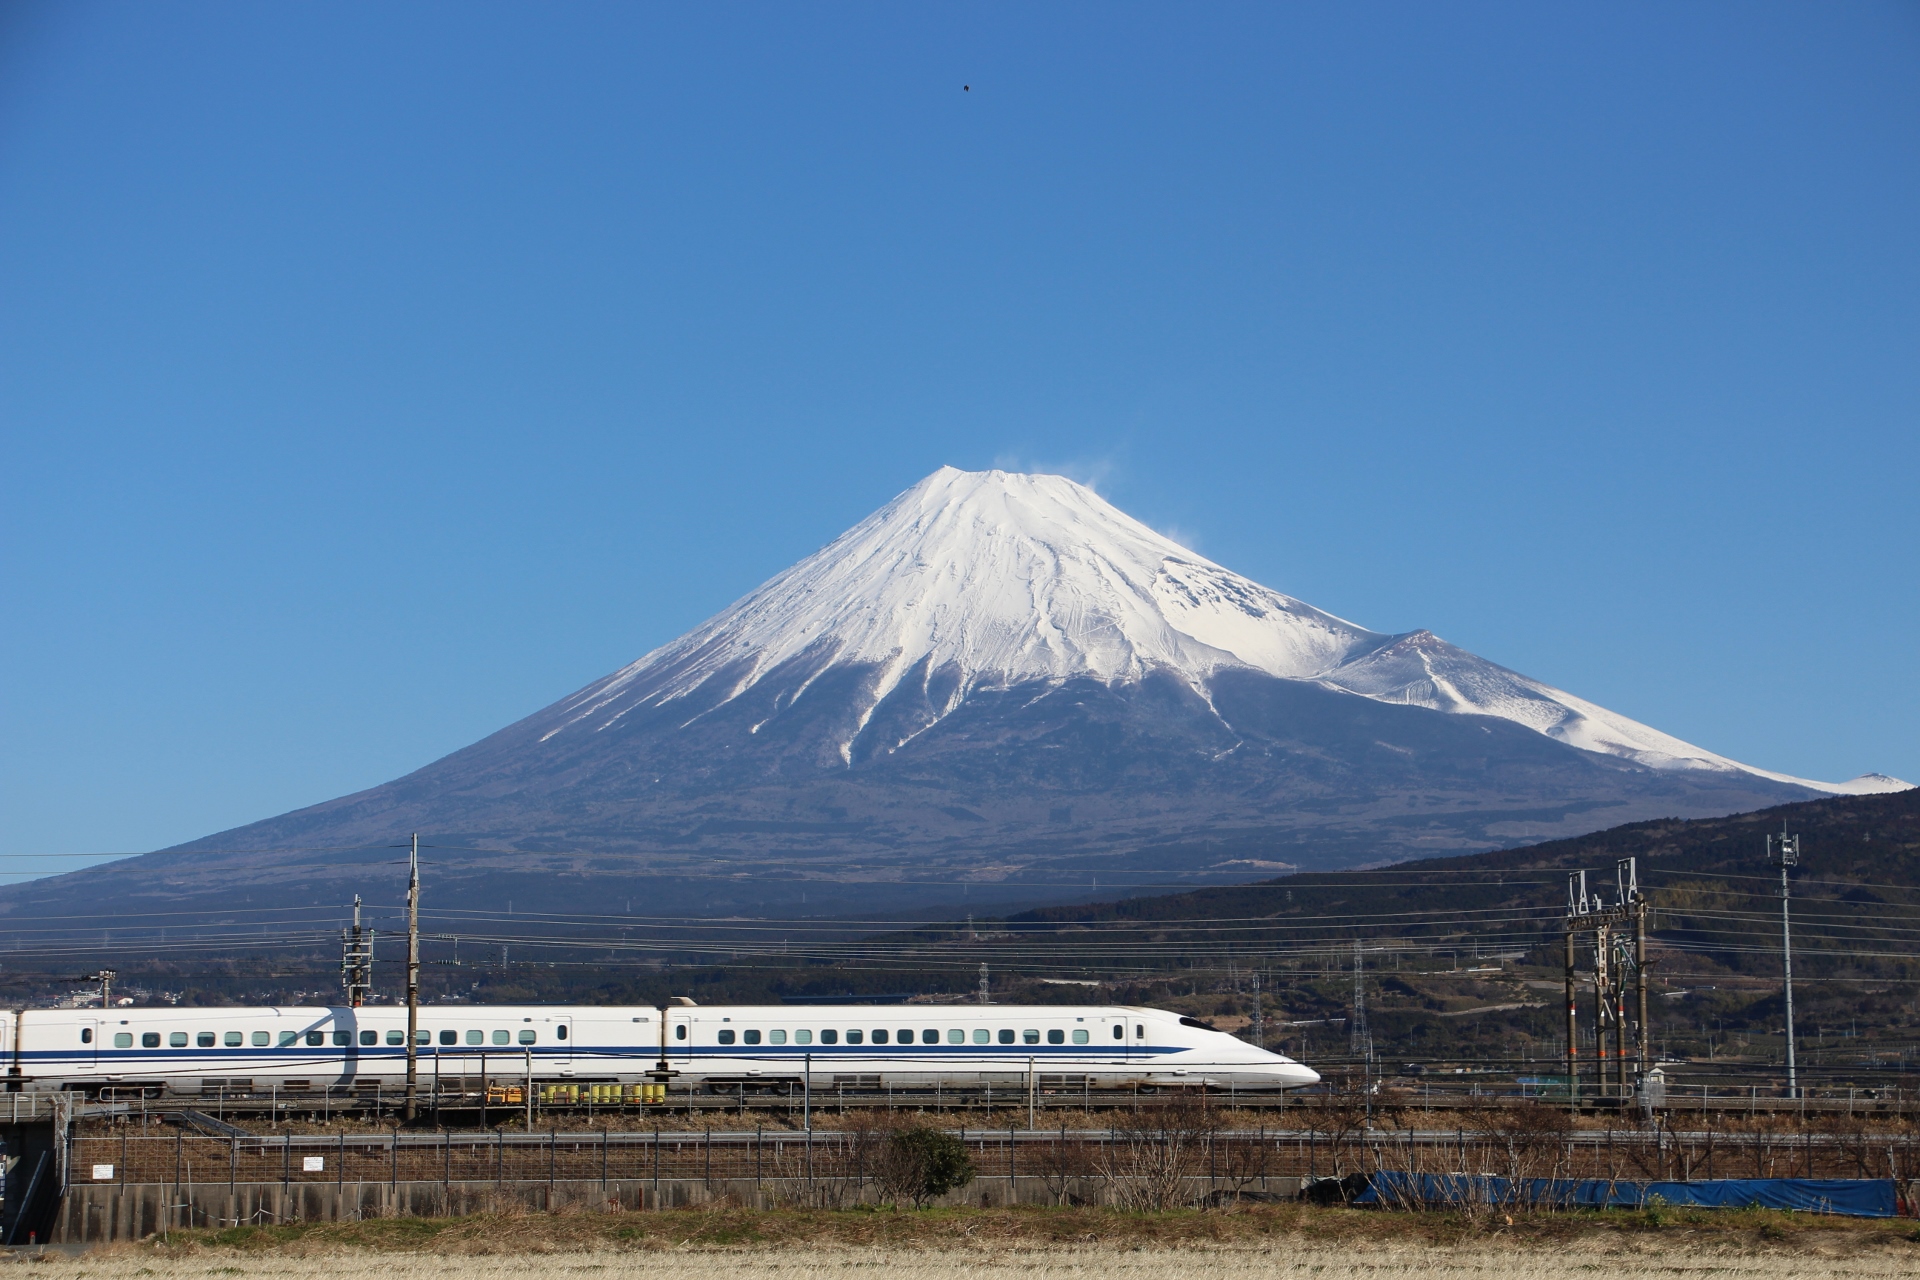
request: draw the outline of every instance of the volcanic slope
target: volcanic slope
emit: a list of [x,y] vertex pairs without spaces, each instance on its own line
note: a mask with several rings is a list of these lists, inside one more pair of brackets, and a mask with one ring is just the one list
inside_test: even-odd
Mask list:
[[1469,654],[1424,631],[1395,636],[1370,631],[1262,586],[1186,550],[1064,477],[943,469],[697,629],[529,718],[394,782],[118,865],[15,890],[14,908],[181,909],[187,902],[324,902],[392,882],[392,845],[418,830],[429,845],[429,876],[440,903],[602,911],[615,898],[650,913],[846,912],[1047,900],[1149,878],[1249,879],[1293,867],[1331,867],[1525,843],[1651,817],[1723,814],[1834,792],[1901,788],[1890,778],[1819,784],[1738,764]]

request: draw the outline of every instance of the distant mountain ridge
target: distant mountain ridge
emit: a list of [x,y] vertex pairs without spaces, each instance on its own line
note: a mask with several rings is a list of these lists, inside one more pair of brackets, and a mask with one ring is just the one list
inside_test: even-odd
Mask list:
[[439,848],[430,871],[442,902],[516,901],[553,910],[601,909],[608,894],[685,914],[918,910],[935,904],[1033,902],[1098,892],[1097,879],[1245,879],[1289,866],[1335,867],[1522,844],[1652,817],[1721,815],[1832,792],[1903,788],[1892,779],[1818,784],[1731,761],[1484,660],[1422,631],[1394,636],[1370,631],[1251,581],[1183,548],[1063,477],[942,469],[698,628],[560,702],[400,780],[139,859],[10,892],[13,909],[107,902],[325,901],[392,878],[388,846],[417,830]]

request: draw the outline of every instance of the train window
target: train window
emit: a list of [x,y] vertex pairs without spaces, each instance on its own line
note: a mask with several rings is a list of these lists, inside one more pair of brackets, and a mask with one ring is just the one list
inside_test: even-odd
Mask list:
[[535,1043],[537,1039],[537,1031],[531,1028],[521,1029],[518,1033],[518,1039],[520,1043],[529,1045]]
[[1047,1042],[1050,1044],[1060,1044],[1064,1043],[1065,1039],[1064,1031],[1060,1029],[1049,1029],[1047,1032]]
[[1014,1030],[1010,1028],[1001,1028],[998,1033],[998,1039],[1001,1044],[1013,1044],[1016,1038],[1016,1034]]
[[675,1025],[675,1039],[683,1041],[688,1038],[688,1026],[684,1023]]
[[237,1031],[230,1031],[223,1034],[223,1042],[226,1047],[240,1047],[244,1042],[244,1033]]
[[825,1044],[837,1044],[839,1032],[833,1029],[823,1029],[820,1033],[820,1043]]
[[972,1033],[973,1042],[977,1044],[986,1044],[990,1042],[992,1037],[991,1031],[986,1028],[975,1028]]
[[812,1043],[813,1034],[810,1030],[802,1029],[794,1032],[794,1041],[796,1044],[805,1045]]
[[751,1045],[756,1045],[762,1042],[762,1032],[758,1030],[746,1030],[743,1035],[744,1043]]
[[132,1033],[122,1032],[115,1033],[113,1043],[116,1048],[130,1048],[133,1043]]
[[1124,1024],[1115,1024],[1113,1027],[1113,1039],[1124,1039]]
[[897,1043],[904,1045],[909,1045],[914,1043],[915,1039],[914,1031],[911,1028],[899,1030],[897,1036]]
[[405,1046],[405,1032],[400,1030],[388,1030],[385,1035],[385,1043],[390,1046]]
[[492,1032],[492,1043],[496,1045],[506,1045],[511,1043],[511,1036],[509,1030],[497,1029]]
[[1144,1024],[1135,1024],[1135,1035],[1136,1039],[1144,1039],[1146,1034]]
[[1074,1029],[1073,1034],[1073,1044],[1085,1044],[1089,1043],[1090,1036],[1088,1031],[1084,1029]]
[[160,1033],[154,1032],[142,1033],[141,1038],[142,1047],[147,1048],[157,1048],[160,1044]]
[[485,1039],[483,1030],[470,1029],[465,1032],[465,1043],[468,1045],[482,1045]]
[[787,1043],[787,1032],[784,1030],[774,1030],[769,1033],[769,1043],[777,1045]]
[[359,1033],[359,1043],[363,1046],[372,1046],[379,1043],[379,1035],[378,1031],[362,1029]]
[[889,1030],[881,1028],[875,1028],[872,1033],[872,1042],[877,1045],[881,1045],[889,1043]]
[[921,1035],[922,1044],[937,1044],[939,1041],[939,1032],[935,1029],[923,1029]]
[[352,1043],[352,1033],[342,1030],[336,1030],[331,1033],[332,1044],[336,1047],[346,1047]]
[[861,1044],[864,1040],[864,1035],[862,1031],[858,1029],[851,1029],[846,1032],[848,1044]]
[[439,1042],[441,1045],[450,1046],[458,1043],[458,1035],[457,1031],[451,1030],[442,1030],[439,1034]]
[[269,1046],[271,1040],[270,1033],[263,1031],[255,1031],[251,1033],[251,1044],[256,1047],[265,1047]]
[[568,1039],[568,1025],[564,1023],[559,1023],[556,1028],[556,1038],[563,1041]]
[[290,1031],[283,1031],[279,1033],[278,1043],[281,1047],[290,1046],[296,1044],[299,1038],[299,1033]]
[[93,1040],[93,1029],[90,1027],[84,1027],[80,1029],[80,1039],[82,1044],[90,1044]]
[[319,1047],[325,1044],[325,1033],[320,1031],[310,1031],[304,1034],[304,1044],[309,1047]]
[[734,1030],[729,1029],[723,1029],[718,1032],[718,1042],[723,1045],[730,1045],[734,1043],[736,1038]]
[[948,1042],[954,1044],[963,1044],[966,1040],[966,1034],[964,1029],[953,1028],[948,1030],[947,1037]]
[[216,1033],[209,1031],[203,1031],[196,1034],[197,1047],[213,1047],[216,1042]]
[[168,1042],[170,1047],[185,1047],[188,1043],[188,1033],[176,1031],[168,1034]]

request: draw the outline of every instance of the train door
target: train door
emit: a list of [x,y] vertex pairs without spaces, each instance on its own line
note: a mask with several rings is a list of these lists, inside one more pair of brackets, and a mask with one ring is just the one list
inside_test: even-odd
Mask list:
[[565,1069],[572,1065],[574,1049],[573,1035],[576,1027],[570,1018],[561,1017],[549,1019],[547,1035],[553,1042],[536,1056],[556,1068]]
[[690,1009],[683,1007],[671,1007],[663,1011],[663,1022],[666,1038],[666,1056],[669,1063],[684,1064],[691,1061],[695,1031],[695,1017]]
[[69,1048],[73,1055],[72,1061],[77,1069],[83,1071],[93,1071],[98,1067],[100,1042],[106,1032],[106,1025],[102,1020],[83,1018],[78,1021],[77,1043]]

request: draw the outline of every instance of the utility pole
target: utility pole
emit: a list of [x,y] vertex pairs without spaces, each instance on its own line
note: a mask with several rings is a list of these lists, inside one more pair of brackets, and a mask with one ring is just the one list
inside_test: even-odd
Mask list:
[[659,1016],[658,1059],[655,1067],[644,1074],[659,1086],[662,1106],[665,1106],[665,1092],[672,1078],[679,1074],[669,1063],[669,1032],[670,1010],[673,1006],[672,999],[656,1005],[656,1009]]
[[411,839],[407,903],[408,921],[408,937],[406,987],[407,1013],[406,1079],[403,1118],[408,1124],[415,1120],[417,1112],[419,971],[420,967],[418,908],[419,892],[418,837],[416,832]]
[[353,906],[353,922],[351,928],[343,931],[342,983],[349,1007],[358,1008],[363,1006],[372,986],[374,931],[363,929],[361,917],[362,899],[356,893]]
[[1252,986],[1254,1001],[1252,1020],[1253,1039],[1256,1046],[1265,1049],[1265,1040],[1263,1011],[1261,995],[1261,974],[1256,970],[1252,976]]
[[1568,1080],[1570,1109],[1577,1112],[1579,1101],[1579,1086],[1577,1040],[1578,1029],[1577,1023],[1576,950],[1575,935],[1570,917],[1565,937],[1565,964],[1566,1066]]
[[1362,1073],[1362,1090],[1365,1106],[1366,1127],[1371,1131],[1373,1116],[1372,1080],[1374,1064],[1374,1049],[1366,1016],[1364,982],[1363,951],[1361,939],[1355,938],[1353,952],[1353,1014],[1350,1026],[1350,1050],[1360,1060]]
[[1633,954],[1628,935],[1623,930],[1613,936],[1615,955],[1614,962],[1613,1013],[1616,1030],[1616,1070],[1617,1094],[1624,1101],[1633,1091],[1630,1074],[1629,1035],[1631,1028],[1627,1006],[1628,988],[1626,980],[1628,966],[1632,959]]
[[1634,944],[1638,1025],[1638,1066],[1640,1078],[1643,1082],[1651,1068],[1651,1030],[1649,1020],[1649,961],[1647,953],[1648,905],[1644,895],[1640,894],[1636,881],[1632,888],[1635,931]]
[[990,991],[989,970],[987,962],[982,962],[979,968],[978,1003],[985,1005],[990,1003]]
[[1610,930],[1604,921],[1595,927],[1594,958],[1594,980],[1597,1082],[1596,1095],[1603,1100],[1609,1093],[1609,1050],[1607,1041],[1612,981],[1610,959]]
[[100,1005],[103,1011],[111,1008],[111,988],[113,979],[117,976],[117,970],[102,968],[95,976],[100,984]]
[[1782,833],[1777,836],[1768,835],[1768,859],[1780,866],[1780,895],[1782,910],[1783,989],[1784,994],[1786,1058],[1789,1098],[1798,1097],[1793,1013],[1790,918],[1790,869],[1797,864],[1799,852],[1799,837],[1787,834],[1784,821]]

